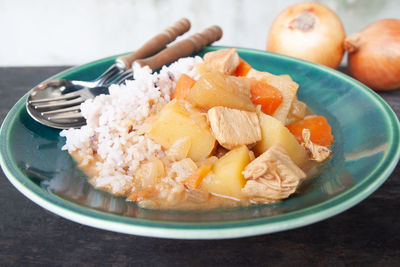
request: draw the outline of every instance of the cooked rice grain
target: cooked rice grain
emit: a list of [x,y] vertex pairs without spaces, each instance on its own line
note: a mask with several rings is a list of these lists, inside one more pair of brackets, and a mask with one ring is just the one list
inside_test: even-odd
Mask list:
[[136,134],[135,130],[139,129],[150,115],[152,106],[156,103],[168,102],[175,86],[177,79],[184,73],[196,79],[198,75],[194,66],[203,60],[199,57],[183,58],[167,67],[165,65],[159,73],[153,73],[147,66],[143,68],[135,63],[133,67],[135,80],[128,80],[122,85],[110,85],[109,90],[110,94],[98,96],[81,104],[81,110],[88,123],[80,129],[73,129],[63,130],[60,135],[66,137],[66,143],[62,149],[72,153],[78,153],[81,165],[89,164],[92,160],[96,160],[96,168],[99,174],[89,179],[91,183],[98,188],[104,189],[118,195],[126,195],[130,193],[135,183],[133,175],[142,161],[148,160],[153,156],[162,157],[165,152],[161,146],[145,136]]

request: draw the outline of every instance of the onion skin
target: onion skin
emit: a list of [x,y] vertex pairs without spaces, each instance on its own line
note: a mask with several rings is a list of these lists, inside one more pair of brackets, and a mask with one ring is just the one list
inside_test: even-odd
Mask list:
[[[278,53],[306,60],[324,65],[333,68],[337,68],[342,60],[344,54],[343,43],[346,36],[343,26],[339,18],[332,10],[325,6],[317,3],[309,2],[305,2],[290,6],[279,14],[272,24],[268,37],[267,47],[267,51]],[[297,23],[299,21],[306,21],[302,26]]]
[[400,87],[400,19],[383,19],[369,25],[358,33],[348,36],[344,42],[344,46],[348,54],[349,71],[352,76],[372,89],[378,91],[386,91],[393,90]]

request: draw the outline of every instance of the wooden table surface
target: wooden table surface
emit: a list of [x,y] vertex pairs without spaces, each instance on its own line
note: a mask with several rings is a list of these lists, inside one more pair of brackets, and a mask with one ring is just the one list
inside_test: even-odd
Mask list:
[[[206,241],[158,239],[121,234],[92,228],[67,220],[45,210],[28,199],[16,190],[1,171],[0,174],[0,266],[170,266],[253,266],[257,265],[296,266],[308,265],[329,266],[400,266],[400,168],[398,165],[393,173],[381,187],[364,201],[352,208],[336,216],[305,227],[278,233],[254,237],[228,240],[214,240]],[[0,114],[2,122],[11,108],[30,88],[46,78],[66,68],[64,67],[25,67],[23,68],[0,68]],[[400,90],[393,92],[380,94],[400,116]]]

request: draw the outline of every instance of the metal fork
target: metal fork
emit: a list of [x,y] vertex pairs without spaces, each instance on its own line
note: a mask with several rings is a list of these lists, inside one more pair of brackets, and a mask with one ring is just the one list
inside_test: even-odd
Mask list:
[[94,87],[106,85],[116,77],[125,71],[131,68],[131,64],[137,59],[142,59],[151,56],[165,48],[165,47],[179,36],[183,34],[189,30],[191,25],[189,19],[183,18],[174,23],[173,25],[165,29],[161,32],[150,39],[138,49],[127,55],[116,58],[115,63],[108,68],[104,73],[94,80],[90,81],[71,80],[63,79],[48,80],[40,84],[36,87],[39,90],[45,90],[48,88],[58,88],[62,93],[66,93],[82,89],[86,87]]
[[[108,86],[100,86],[96,87],[89,87],[72,92],[60,94],[59,88],[49,87],[43,91],[37,91],[42,94],[35,100],[35,94],[29,96],[27,100],[26,108],[30,116],[40,123],[53,128],[63,129],[70,128],[77,128],[87,124],[80,111],[80,104],[86,100],[97,96],[101,94],[109,94]],[[112,84],[122,84],[127,79],[133,79],[133,73],[132,69],[129,69],[113,80]]]
[[[93,88],[87,88],[61,95],[55,96],[51,94],[47,97],[43,97],[39,99],[28,99],[27,104],[28,113],[37,118],[41,118],[39,122],[50,127],[62,129],[71,128],[77,128],[87,124],[80,111],[80,104],[87,100],[95,97],[101,94],[109,94],[107,85]],[[213,26],[200,33],[193,35],[188,38],[178,42],[171,46],[161,51],[157,54],[148,58],[134,61],[143,66],[149,66],[153,71],[163,66],[177,60],[182,57],[190,56],[191,54],[199,52],[206,46],[218,40],[222,37],[222,29],[218,26]],[[120,84],[128,78],[133,78],[133,71],[130,69],[119,76],[113,83]]]
[[[109,94],[108,86],[100,86],[96,87],[88,87],[72,92],[60,95],[61,96],[43,98],[36,100],[32,100],[28,101],[31,106],[36,110],[40,112],[43,117],[50,121],[65,120],[80,119],[84,116],[79,112],[80,110],[80,104],[89,99],[95,98],[97,96],[103,94]],[[133,78],[133,72],[131,68],[117,77],[112,83],[113,84],[121,85],[124,81],[130,78]]]

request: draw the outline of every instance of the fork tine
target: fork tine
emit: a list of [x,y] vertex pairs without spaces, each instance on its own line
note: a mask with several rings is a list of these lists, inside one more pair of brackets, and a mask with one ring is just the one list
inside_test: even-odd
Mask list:
[[80,105],[74,105],[76,106],[68,107],[69,108],[56,109],[54,110],[41,112],[41,115],[45,116],[59,113],[75,111],[80,110]]
[[57,120],[72,120],[82,119],[84,118],[80,112],[76,112],[74,113],[61,113],[51,116],[47,116],[47,119],[52,121]]
[[79,97],[80,96],[79,91],[75,91],[77,92],[73,92],[62,95],[55,97],[46,98],[35,100],[30,100],[29,103],[30,104],[42,103],[47,102],[55,101],[64,100],[72,98]]
[[53,109],[61,107],[70,106],[76,105],[81,103],[85,101],[86,100],[81,97],[71,100],[65,100],[56,101],[56,103],[52,103],[40,105],[33,105],[35,109]]

